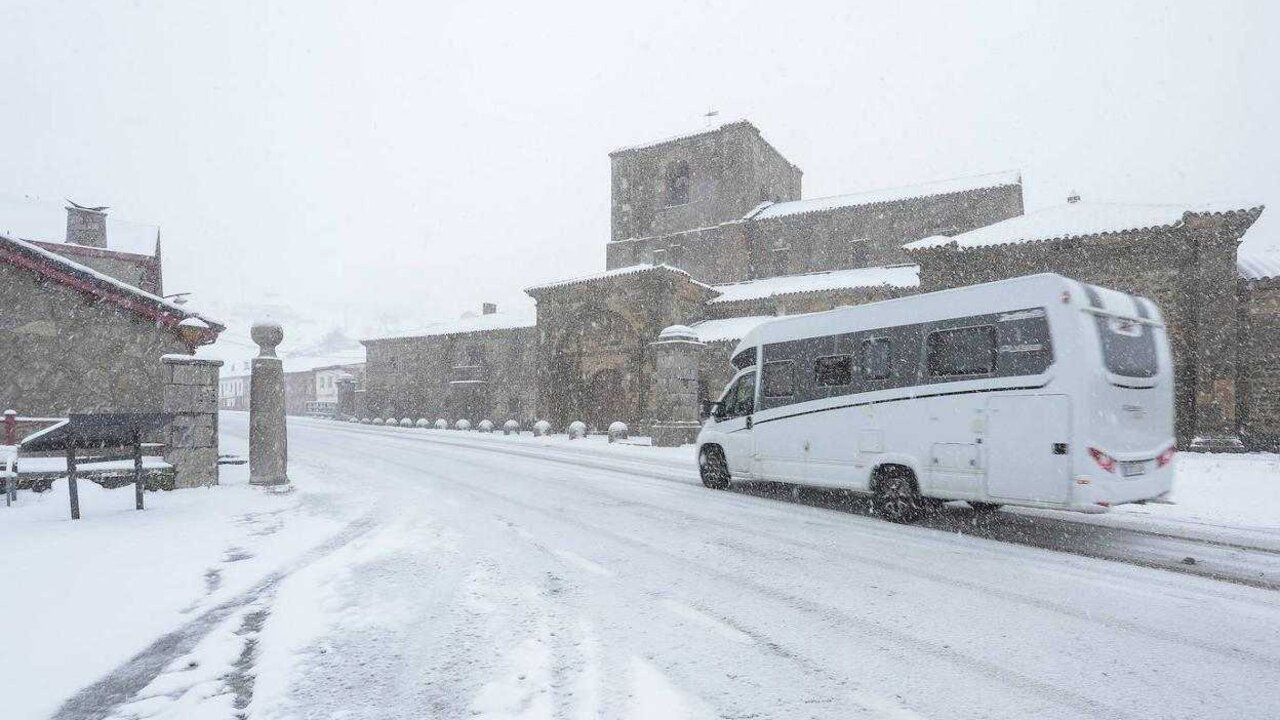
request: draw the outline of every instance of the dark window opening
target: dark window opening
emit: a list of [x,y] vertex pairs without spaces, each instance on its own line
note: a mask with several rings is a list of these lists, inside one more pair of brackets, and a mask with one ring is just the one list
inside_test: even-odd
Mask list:
[[783,361],[766,362],[763,368],[762,387],[762,396],[768,398],[784,398],[793,396],[795,392],[794,365],[793,361],[787,360]]
[[871,339],[863,342],[862,348],[863,358],[863,373],[866,378],[876,380],[888,379],[892,373],[892,342],[887,339]]
[[667,205],[681,205],[689,202],[690,180],[690,169],[687,161],[682,160],[671,163],[668,167],[667,180]]
[[852,357],[848,355],[821,357],[815,361],[815,376],[817,384],[821,386],[845,386],[851,384],[853,376],[853,366]]
[[936,377],[961,376],[991,374],[996,368],[996,332],[994,326],[983,326],[931,332],[927,339],[928,375]]
[[756,347],[750,347],[738,353],[731,361],[732,364],[736,369],[741,370],[756,364]]
[[755,374],[749,374],[741,377],[735,382],[725,394],[721,405],[720,418],[725,419],[747,415],[754,412]]

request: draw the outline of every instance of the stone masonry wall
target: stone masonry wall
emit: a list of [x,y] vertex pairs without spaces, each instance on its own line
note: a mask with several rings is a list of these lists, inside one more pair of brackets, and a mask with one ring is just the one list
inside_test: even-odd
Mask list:
[[1242,440],[1251,448],[1280,451],[1280,279],[1273,279],[1244,283],[1241,289],[1244,301],[1241,306],[1242,332],[1241,370],[1238,383]]
[[222,361],[199,359],[187,356],[166,356],[161,362],[164,378],[162,410],[174,414],[174,419],[165,429],[165,460],[174,466],[176,473],[174,483],[176,489],[218,484],[218,377]]
[[187,352],[185,347],[172,331],[113,304],[92,302],[83,294],[55,283],[39,283],[34,275],[9,265],[0,265],[0,404],[31,416],[64,416],[71,412],[159,411],[162,403],[163,369],[160,362],[161,355]]

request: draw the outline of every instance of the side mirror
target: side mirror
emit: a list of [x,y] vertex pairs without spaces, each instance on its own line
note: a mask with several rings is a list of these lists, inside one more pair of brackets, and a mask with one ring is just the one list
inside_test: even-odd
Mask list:
[[721,404],[719,401],[707,400],[703,400],[700,406],[700,419],[705,420],[709,418],[719,418],[721,411]]

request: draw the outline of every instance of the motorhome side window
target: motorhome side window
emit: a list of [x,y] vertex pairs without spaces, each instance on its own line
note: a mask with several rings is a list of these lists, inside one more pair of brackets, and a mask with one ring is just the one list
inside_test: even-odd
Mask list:
[[762,396],[768,398],[781,398],[790,397],[795,394],[794,361],[789,360],[768,362],[764,364],[762,375]]
[[892,343],[887,338],[865,340],[862,346],[863,360],[863,373],[866,378],[876,380],[881,380],[889,378],[892,372]]
[[852,357],[848,355],[839,355],[816,358],[814,369],[816,382],[820,386],[846,386],[852,384],[853,366]]
[[927,363],[930,376],[937,377],[977,375],[994,373],[996,365],[996,331],[994,326],[979,326],[931,332],[927,339]]

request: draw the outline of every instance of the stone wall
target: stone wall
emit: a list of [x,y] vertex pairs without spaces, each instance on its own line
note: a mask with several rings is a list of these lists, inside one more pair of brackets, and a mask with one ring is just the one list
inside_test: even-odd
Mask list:
[[[802,173],[766,142],[754,126],[744,122],[727,125],[719,130],[612,153],[612,238],[616,240],[655,236],[708,227],[741,218],[763,200],[789,200],[800,198]],[[687,199],[673,200],[670,193],[671,174],[678,165],[688,169]]]
[[717,226],[661,236],[623,240],[609,243],[606,248],[606,268],[612,269],[642,264],[665,264],[684,270],[701,282],[712,284],[735,282],[751,276],[751,252],[747,232],[747,223],[733,222]]
[[536,402],[537,331],[533,328],[511,328],[450,335],[365,340],[366,356],[363,405],[368,416],[433,420],[437,418],[504,421],[511,418],[525,423],[533,418]]
[[39,247],[62,256],[96,271],[155,295],[163,295],[160,260],[156,257],[64,243],[54,243],[36,242]]
[[1280,451],[1280,277],[1265,280],[1242,283],[1241,325],[1242,347],[1239,379],[1237,388],[1242,439],[1249,448]]
[[85,294],[55,283],[41,283],[30,272],[0,263],[0,404],[30,416],[63,416],[75,412],[137,411],[152,412],[160,411],[164,376],[160,356],[188,351],[175,333],[116,305],[91,301]]

